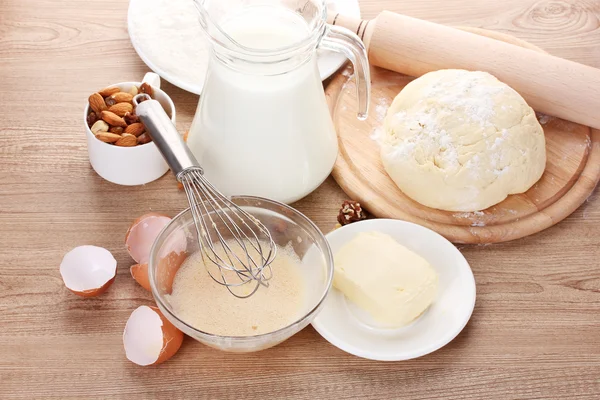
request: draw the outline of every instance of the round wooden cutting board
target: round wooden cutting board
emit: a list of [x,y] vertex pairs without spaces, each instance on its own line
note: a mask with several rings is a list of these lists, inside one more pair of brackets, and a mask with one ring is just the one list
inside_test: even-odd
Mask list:
[[[351,77],[352,69],[348,66],[332,80],[326,90],[329,105],[338,136],[340,150],[332,175],[350,198],[360,202],[373,216],[406,220],[425,226],[436,231],[455,243],[492,243],[512,240],[538,232],[559,222],[579,207],[593,191],[600,177],[600,131],[567,121],[543,115],[537,115],[546,136],[547,166],[542,178],[529,190],[522,194],[512,195],[502,202],[485,210],[476,212],[447,212],[426,207],[412,200],[399,189],[387,174],[380,160],[379,147],[373,137],[381,132],[384,117],[391,102],[404,86],[414,78],[379,68],[371,68],[372,87],[369,117],[363,122],[356,118],[357,103],[355,82]],[[472,32],[540,51],[542,50],[526,42],[508,35],[474,28],[460,28]]]

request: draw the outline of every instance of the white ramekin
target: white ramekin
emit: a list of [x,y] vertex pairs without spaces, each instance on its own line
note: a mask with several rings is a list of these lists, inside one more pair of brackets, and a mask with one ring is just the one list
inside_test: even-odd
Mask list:
[[[159,178],[167,172],[169,168],[162,156],[153,142],[131,147],[116,146],[103,142],[96,138],[89,128],[87,122],[87,116],[89,112],[89,104],[86,104],[84,112],[83,121],[86,130],[89,160],[94,170],[103,178],[113,183],[121,185],[139,185],[148,183]],[[106,86],[118,86],[123,92],[128,92],[134,84],[139,87],[143,82],[150,84],[154,91],[154,98],[160,102],[174,124],[176,120],[176,113],[174,103],[166,93],[160,89],[160,77],[154,73],[147,73],[141,82],[124,82]]]

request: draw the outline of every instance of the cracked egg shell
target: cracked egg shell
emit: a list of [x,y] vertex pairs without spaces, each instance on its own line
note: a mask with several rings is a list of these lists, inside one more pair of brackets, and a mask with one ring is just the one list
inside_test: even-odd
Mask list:
[[[187,257],[187,253],[183,251],[178,252],[172,251],[165,256],[160,258],[156,271],[156,283],[159,291],[169,294],[172,292],[173,283],[176,274],[180,267]],[[135,281],[146,290],[151,291],[148,268],[148,264],[138,264],[131,266],[130,273]]]
[[187,257],[186,251],[178,252],[173,251],[160,259],[156,272],[157,275],[156,282],[159,291],[169,294],[171,294],[175,276],[182,264]]
[[151,212],[138,217],[132,224],[128,230],[125,237],[125,243],[128,251],[132,258],[139,264],[147,264],[149,260],[150,252],[152,246],[162,229],[171,221],[170,217],[157,213]]
[[135,281],[141,286],[148,291],[151,291],[148,272],[148,264],[136,264],[130,267],[130,272]]
[[183,340],[183,333],[179,330],[164,317],[158,308],[149,306],[141,306],[133,311],[126,324],[123,335],[123,343],[127,359],[140,366],[157,365],[171,358],[179,349]]
[[60,273],[66,287],[75,294],[84,297],[95,297],[105,292],[115,279],[116,273],[117,262],[109,251],[100,247],[89,245],[85,245],[77,247],[66,253],[60,265]]

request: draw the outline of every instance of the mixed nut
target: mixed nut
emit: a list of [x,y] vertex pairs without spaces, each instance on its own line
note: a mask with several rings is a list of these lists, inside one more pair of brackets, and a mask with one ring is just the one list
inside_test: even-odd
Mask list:
[[108,87],[92,94],[89,98],[89,112],[87,116],[87,123],[91,131],[96,138],[106,143],[127,147],[145,144],[150,142],[151,138],[145,131],[145,127],[139,120],[135,113],[135,109],[132,101],[134,96],[140,93],[147,93],[152,99],[154,94],[151,86],[146,83],[142,83],[140,87],[134,85],[128,92],[124,92],[118,87]]
[[342,226],[355,222],[363,220],[367,218],[367,216],[360,203],[356,201],[348,200],[342,203],[337,219],[338,223]]

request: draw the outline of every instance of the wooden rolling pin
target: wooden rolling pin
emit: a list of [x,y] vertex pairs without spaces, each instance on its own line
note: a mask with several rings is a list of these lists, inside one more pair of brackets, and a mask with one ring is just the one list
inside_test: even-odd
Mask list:
[[567,60],[450,27],[385,11],[372,20],[360,20],[333,14],[328,19],[329,23],[347,28],[357,33],[367,47],[370,64],[412,76],[420,76],[431,71],[448,68],[487,71],[519,92],[532,108],[543,113],[592,127],[600,130],[600,69],[595,68]]

